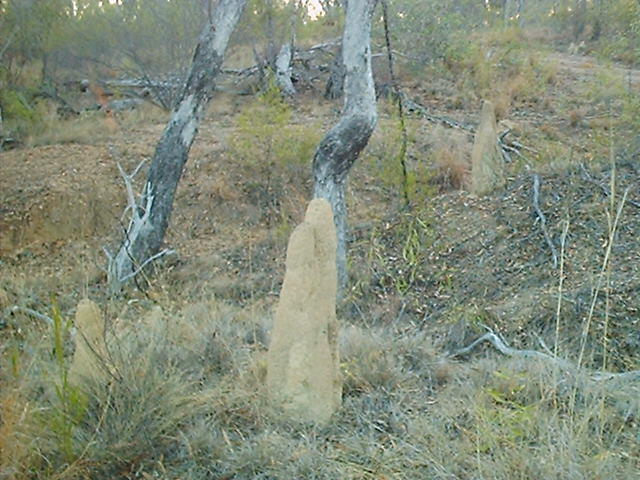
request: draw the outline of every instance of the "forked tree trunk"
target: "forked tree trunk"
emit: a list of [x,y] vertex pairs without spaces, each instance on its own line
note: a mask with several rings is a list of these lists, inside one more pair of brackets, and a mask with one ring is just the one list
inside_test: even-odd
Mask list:
[[314,196],[327,199],[332,206],[337,233],[337,260],[339,291],[343,291],[347,281],[346,258],[346,217],[345,186],[349,170],[367,144],[376,124],[377,119],[376,100],[371,64],[370,37],[372,16],[377,0],[348,0],[345,27],[342,41],[343,61],[345,69],[344,104],[343,112],[340,120],[326,135],[319,145],[313,160],[314,184]]
[[149,172],[142,200],[132,212],[132,218],[118,252],[109,261],[109,283],[112,291],[117,291],[141,269],[160,250],[169,221],[176,190],[205,109],[214,93],[216,78],[220,72],[226,47],[244,8],[247,0],[219,0],[210,20],[203,30],[194,54],[190,71],[181,96],[157,145]]

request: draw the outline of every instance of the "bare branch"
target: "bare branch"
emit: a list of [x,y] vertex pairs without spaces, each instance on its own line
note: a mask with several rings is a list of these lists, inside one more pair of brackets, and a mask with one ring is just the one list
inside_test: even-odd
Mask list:
[[[485,334],[467,346],[449,354],[449,357],[453,358],[463,356],[468,354],[476,347],[482,343],[486,342],[490,343],[493,347],[505,356],[531,359],[531,358],[549,362],[569,373],[576,374],[581,371],[573,364],[550,354],[534,350],[520,349],[516,349],[512,348],[489,328],[489,332]],[[611,372],[592,372],[588,374],[592,381],[605,381],[617,379],[622,380],[636,380],[640,379],[640,370],[617,373]]]
[[175,250],[169,249],[165,249],[161,251],[150,257],[146,260],[135,270],[131,273],[121,278],[119,281],[123,283],[139,274],[148,265],[152,262],[164,256],[176,253]]
[[12,313],[22,312],[23,313],[29,315],[42,321],[46,323],[50,326],[52,326],[54,322],[50,317],[46,315],[29,308],[17,306],[10,307],[9,311]]
[[[606,196],[610,198],[611,194],[610,190],[605,186],[599,183],[599,182],[592,178],[585,166],[581,163],[581,169],[583,173],[583,178],[588,182],[598,187],[602,192]],[[637,208],[640,208],[640,202],[637,202],[630,199],[626,199],[627,203]]]
[[546,218],[540,207],[539,203],[540,187],[540,179],[538,175],[534,173],[533,194],[533,205],[537,215],[540,220],[541,229],[543,233],[546,242],[551,250],[554,268],[557,268],[558,264],[558,258],[557,251],[550,236],[546,227]]
[[11,45],[18,31],[18,27],[16,26],[11,33],[7,39],[4,45],[0,51],[0,61],[4,55]]

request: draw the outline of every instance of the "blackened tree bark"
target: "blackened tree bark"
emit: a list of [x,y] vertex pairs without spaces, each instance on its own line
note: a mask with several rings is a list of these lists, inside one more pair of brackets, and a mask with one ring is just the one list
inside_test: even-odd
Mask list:
[[346,20],[342,43],[343,61],[345,69],[344,104],[343,112],[340,120],[326,135],[320,143],[313,159],[314,187],[314,196],[327,199],[332,206],[337,232],[337,260],[339,291],[343,292],[347,282],[346,257],[346,217],[345,186],[350,169],[368,142],[377,122],[376,99],[371,64],[370,34],[372,17],[377,0],[349,0],[346,11]]
[[141,201],[138,205],[132,205],[132,218],[118,252],[109,259],[108,275],[111,291],[117,291],[156,255],[160,249],[169,221],[173,205],[174,196],[204,111],[211,99],[215,88],[215,81],[220,71],[228,42],[245,6],[247,0],[219,0],[210,20],[204,28],[195,51],[188,77],[178,102],[156,148]]

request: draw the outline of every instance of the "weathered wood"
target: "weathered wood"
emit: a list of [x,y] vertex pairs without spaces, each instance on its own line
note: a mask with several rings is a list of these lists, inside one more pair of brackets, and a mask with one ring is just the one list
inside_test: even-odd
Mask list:
[[342,45],[343,59],[345,70],[345,102],[342,115],[339,121],[326,135],[320,143],[313,159],[314,185],[314,197],[327,199],[332,206],[337,234],[337,260],[339,291],[343,291],[347,281],[346,260],[346,215],[345,186],[349,170],[367,144],[377,122],[376,97],[372,73],[370,40],[371,22],[376,0],[350,0],[347,5],[346,20]]
[[534,174],[533,179],[533,207],[540,221],[540,226],[546,242],[550,249],[552,255],[553,267],[557,269],[558,263],[558,256],[557,251],[546,226],[546,218],[540,206],[539,200],[540,194],[540,179],[538,174]]
[[110,288],[116,293],[136,270],[159,251],[169,222],[176,190],[205,109],[209,103],[215,89],[215,81],[220,72],[225,51],[232,33],[246,4],[246,0],[219,0],[213,15],[213,21],[207,23],[202,32],[194,54],[189,75],[178,102],[164,131],[157,145],[149,172],[142,200],[136,209],[144,211],[134,212],[136,220],[130,223],[118,252],[110,261],[108,270]]
[[333,100],[342,97],[344,89],[345,69],[343,61],[342,46],[340,46],[336,53],[330,68],[330,75],[326,85],[324,96],[327,99]]
[[276,82],[282,93],[287,96],[295,96],[296,92],[292,82],[292,68],[291,64],[293,56],[293,51],[292,44],[286,43],[282,45],[282,46],[276,58],[275,63]]
[[449,358],[455,358],[469,354],[473,349],[482,343],[488,342],[503,355],[511,357],[518,357],[526,359],[533,359],[551,363],[554,366],[574,376],[585,372],[591,380],[597,382],[606,382],[611,380],[632,381],[640,380],[640,370],[635,370],[617,373],[612,372],[600,371],[589,372],[580,369],[580,364],[575,365],[550,353],[546,353],[535,350],[517,349],[512,348],[508,344],[492,331],[490,331],[477,339],[469,345],[449,354]]

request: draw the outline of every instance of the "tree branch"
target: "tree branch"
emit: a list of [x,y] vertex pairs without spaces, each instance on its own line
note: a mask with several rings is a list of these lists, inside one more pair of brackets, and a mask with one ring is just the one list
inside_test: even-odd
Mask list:
[[[524,350],[511,348],[510,346],[492,331],[489,328],[487,333],[477,339],[469,345],[453,352],[448,355],[451,359],[469,354],[473,349],[482,343],[488,342],[503,355],[511,357],[517,357],[531,359],[531,358],[548,362],[574,375],[581,372],[576,366],[569,362],[549,354],[534,350]],[[590,379],[594,381],[606,381],[618,379],[627,381],[640,379],[640,370],[617,373],[611,372],[593,372],[589,373]]]
[[554,268],[557,268],[558,264],[558,258],[557,251],[550,236],[546,227],[546,218],[540,207],[539,203],[540,187],[540,179],[538,174],[534,174],[533,181],[533,203],[534,209],[540,220],[541,229],[543,233],[546,242],[550,249],[552,254],[553,264]]

